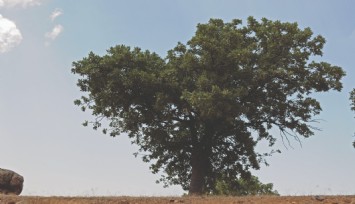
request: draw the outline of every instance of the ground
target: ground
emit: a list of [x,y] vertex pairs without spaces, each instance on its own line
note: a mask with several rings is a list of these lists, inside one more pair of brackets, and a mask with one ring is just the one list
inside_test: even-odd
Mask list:
[[47,197],[25,196],[10,196],[0,195],[0,204],[138,204],[142,203],[153,204],[179,203],[194,204],[215,204],[223,203],[230,204],[355,204],[355,196],[258,196],[236,197],[211,197],[207,196],[197,197]]

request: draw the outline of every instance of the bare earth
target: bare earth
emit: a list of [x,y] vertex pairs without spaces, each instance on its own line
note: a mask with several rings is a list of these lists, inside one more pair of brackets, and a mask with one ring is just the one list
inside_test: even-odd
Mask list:
[[190,197],[46,197],[24,196],[10,196],[0,195],[0,204],[77,204],[136,204],[144,203],[151,204],[158,204],[175,203],[198,204],[202,203],[213,204],[225,203],[232,204],[355,204],[355,196],[270,196],[238,197],[218,197],[214,196]]

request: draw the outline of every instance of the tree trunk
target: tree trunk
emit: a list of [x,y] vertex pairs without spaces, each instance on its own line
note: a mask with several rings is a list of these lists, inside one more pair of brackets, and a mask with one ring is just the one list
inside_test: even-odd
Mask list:
[[191,157],[191,164],[192,168],[191,177],[191,181],[189,189],[189,195],[201,195],[207,192],[205,188],[207,183],[206,179],[209,173],[210,163],[209,159],[212,153],[212,146],[211,142],[214,134],[213,127],[213,123],[206,123],[205,126],[206,131],[204,136],[199,142],[195,136],[194,138],[193,145],[193,149]]
[[192,170],[191,181],[189,189],[189,195],[200,195],[204,193],[205,180],[206,172],[206,158],[203,157],[205,156],[201,151],[197,151],[193,153],[192,158],[191,165],[192,163]]

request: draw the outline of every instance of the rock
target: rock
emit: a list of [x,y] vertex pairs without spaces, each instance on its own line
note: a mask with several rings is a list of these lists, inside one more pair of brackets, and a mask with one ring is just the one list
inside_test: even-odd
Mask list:
[[171,203],[184,203],[184,201],[183,200],[171,199],[168,201]]
[[24,179],[23,176],[22,176],[15,172],[10,170],[0,168],[0,194],[9,194],[20,195],[21,191],[22,193]]
[[319,201],[324,201],[325,199],[325,197],[321,196],[314,196],[315,199]]

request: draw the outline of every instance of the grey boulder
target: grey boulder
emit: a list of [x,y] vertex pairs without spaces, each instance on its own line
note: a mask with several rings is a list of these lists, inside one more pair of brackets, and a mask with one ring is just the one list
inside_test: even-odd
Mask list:
[[20,195],[21,191],[22,193],[24,179],[23,176],[22,176],[15,172],[10,170],[0,168],[0,194],[9,194]]

